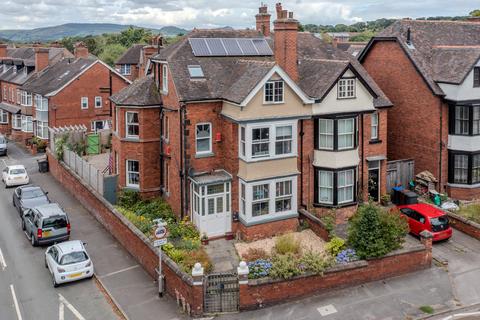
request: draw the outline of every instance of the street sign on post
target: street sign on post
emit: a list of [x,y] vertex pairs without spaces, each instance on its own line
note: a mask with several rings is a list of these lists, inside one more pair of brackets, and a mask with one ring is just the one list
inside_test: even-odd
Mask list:
[[168,231],[166,227],[168,225],[160,219],[153,220],[157,223],[154,233],[155,239],[153,243],[154,247],[158,247],[159,253],[158,252],[159,259],[158,278],[158,282],[159,296],[162,297],[163,295],[163,285],[162,262],[162,245],[165,245],[168,241],[167,239]]

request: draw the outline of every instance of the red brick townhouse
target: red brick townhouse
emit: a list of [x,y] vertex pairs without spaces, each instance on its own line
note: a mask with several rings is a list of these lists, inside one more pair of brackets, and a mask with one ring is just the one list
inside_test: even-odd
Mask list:
[[145,72],[145,68],[147,64],[150,57],[154,54],[158,53],[159,49],[162,45],[163,40],[161,36],[156,36],[151,39],[150,44],[146,45],[144,44],[135,44],[126,51],[115,63],[115,69],[119,72],[125,77],[132,81],[136,79],[144,76]]
[[247,239],[259,238],[296,229],[298,210],[302,208],[323,213],[336,208],[339,223],[351,214],[359,202],[370,196],[376,199],[385,192],[387,109],[391,104],[357,61],[311,34],[298,32],[298,21],[277,3],[277,18],[274,22],[274,33],[270,33],[270,17],[265,6],[261,7],[257,19],[257,30],[194,30],[152,58],[149,75],[110,98],[116,105],[113,144],[116,171],[119,175],[119,187],[137,189],[145,196],[161,194],[181,217],[188,216],[204,234],[212,238],[234,232]]
[[74,58],[63,59],[31,77],[20,89],[32,98],[33,112],[33,122],[32,126],[34,135],[43,139],[48,139],[48,127],[55,127],[71,125],[85,125],[91,132],[111,126],[111,108],[109,98],[111,94],[127,86],[131,82],[99,59],[93,59],[89,56],[87,48],[81,43],[76,45]]
[[12,139],[22,141],[32,136],[33,128],[32,115],[33,113],[32,108],[33,100],[31,95],[25,92],[20,89],[23,84],[34,75],[50,65],[53,65],[65,57],[74,57],[69,51],[63,48],[19,47],[21,48],[9,47],[5,44],[0,44],[0,92],[1,96],[0,107],[0,133],[11,136]]
[[359,57],[360,61],[394,104],[388,115],[388,156],[390,160],[410,158],[415,159],[415,166],[417,173],[428,169],[438,178],[440,191],[449,193],[452,197],[460,199],[480,198],[480,23],[469,22],[401,20],[386,29],[378,36],[373,38]]

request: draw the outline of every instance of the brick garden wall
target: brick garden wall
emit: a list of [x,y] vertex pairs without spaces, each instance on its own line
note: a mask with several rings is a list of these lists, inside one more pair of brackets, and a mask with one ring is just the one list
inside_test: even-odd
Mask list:
[[379,280],[412,272],[428,268],[431,266],[432,255],[431,250],[432,246],[431,239],[425,240],[424,245],[407,250],[403,249],[379,259],[364,261],[358,261],[345,265],[337,266],[325,272],[323,276],[319,275],[309,275],[299,276],[293,279],[287,280],[273,280],[267,279],[249,280],[248,284],[240,284],[240,310],[256,309],[273,304],[280,303],[307,296],[327,290],[362,284],[367,282]]
[[[103,226],[106,230],[112,234],[120,243],[142,266],[152,278],[158,278],[155,269],[158,268],[158,257],[156,249],[149,243],[147,238],[134,226],[125,218],[119,213],[104,199],[78,178],[76,174],[55,159],[51,153],[47,152],[50,171],[54,178],[60,182]],[[162,266],[165,277],[166,289],[167,293],[175,298],[179,297],[189,305],[192,315],[201,315],[203,311],[203,286],[193,286],[193,279],[188,275],[180,270],[172,260],[163,255],[163,262]]]
[[449,220],[451,227],[452,227],[456,229],[469,235],[470,236],[480,240],[480,224],[478,224],[465,218],[453,213],[449,212],[448,213]]

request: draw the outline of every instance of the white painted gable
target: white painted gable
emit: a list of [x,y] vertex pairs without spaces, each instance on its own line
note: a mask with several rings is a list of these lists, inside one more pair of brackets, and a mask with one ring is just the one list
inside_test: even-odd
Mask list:
[[[439,85],[446,95],[446,99],[455,101],[474,100],[480,99],[480,87],[473,88],[473,82],[474,72],[472,67],[472,69],[464,80],[460,85],[451,84],[439,83]],[[480,67],[480,59],[475,66]]]
[[[329,92],[320,103],[315,103],[313,106],[313,115],[322,115],[342,113],[371,111],[375,110],[373,103],[374,98],[368,90],[357,77],[356,82],[356,97],[348,99],[337,99],[337,83]],[[342,77],[355,77],[355,74],[351,70],[347,70]]]

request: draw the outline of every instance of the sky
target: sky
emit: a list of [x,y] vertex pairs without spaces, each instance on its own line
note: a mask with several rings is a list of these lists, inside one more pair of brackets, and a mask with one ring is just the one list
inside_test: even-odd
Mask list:
[[[247,0],[236,1],[228,0],[43,0],[2,0],[2,8],[0,12],[0,29],[27,29],[75,22],[106,23],[115,23],[148,27],[157,27],[173,25],[189,29],[196,27],[202,28],[230,26],[236,28],[254,27],[254,16],[257,12],[261,1]],[[434,16],[447,16],[466,15],[472,10],[480,7],[480,1],[476,0],[341,0],[334,1],[307,0],[291,0],[283,2],[283,8],[294,12],[294,16],[302,23],[325,24],[352,23],[373,20],[380,18],[394,18]],[[269,6],[269,12],[273,14],[276,1],[262,1]]]

